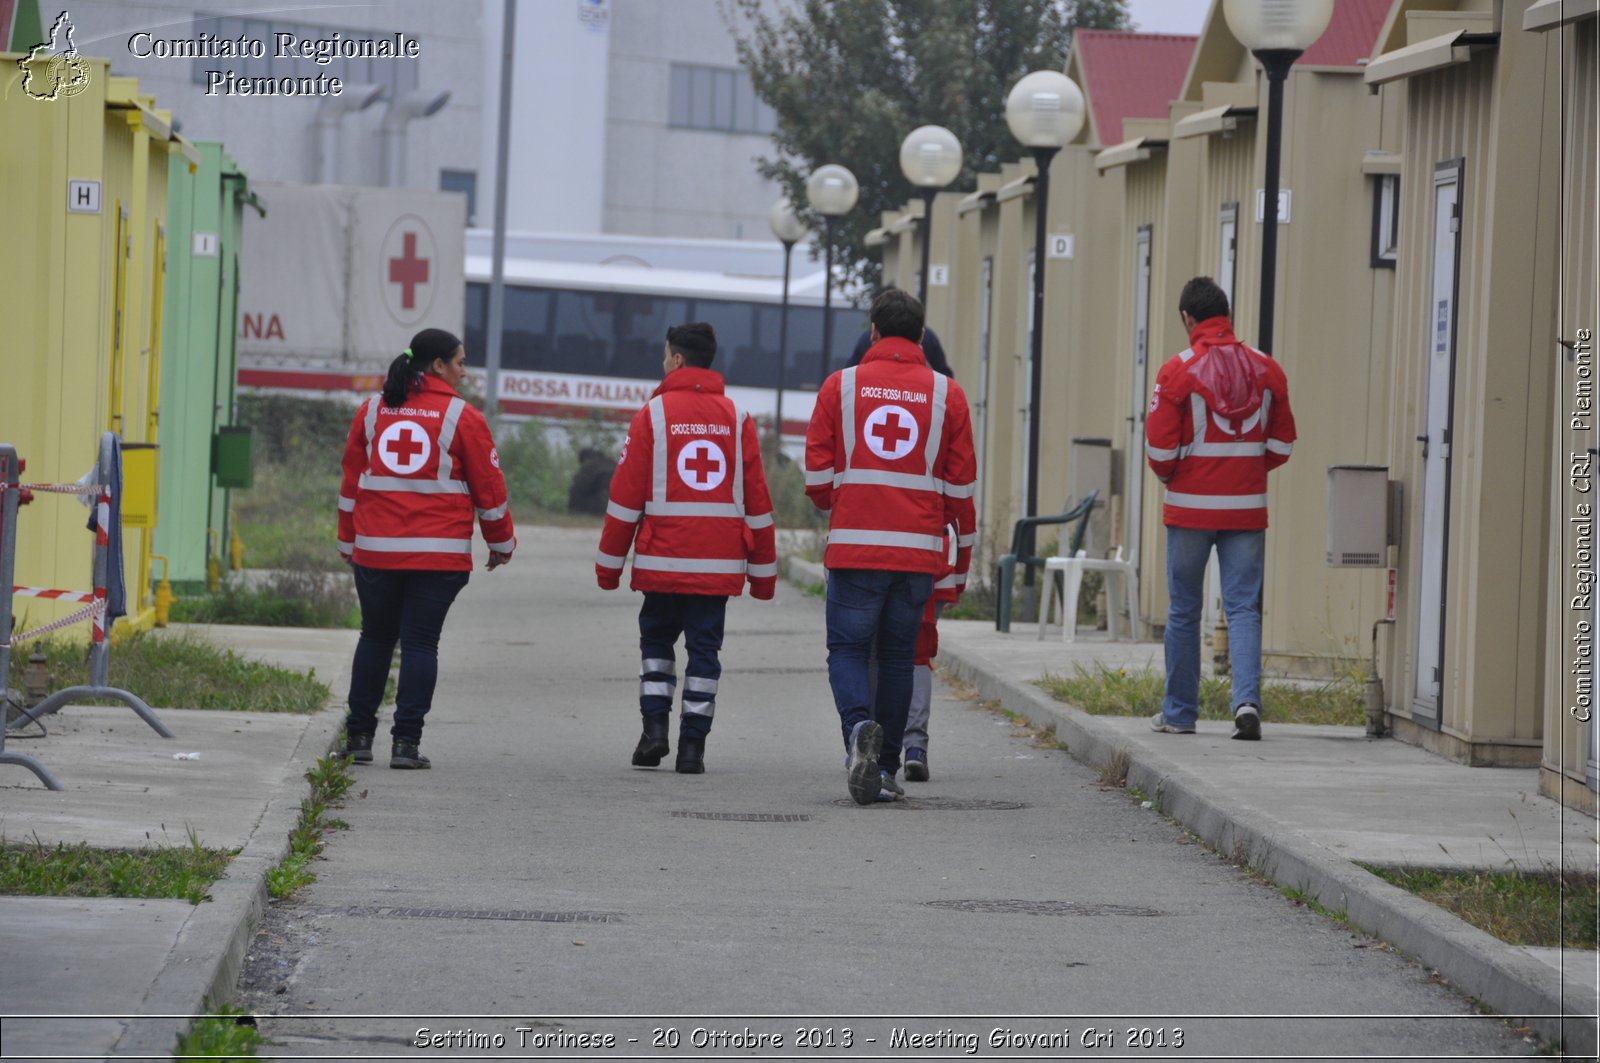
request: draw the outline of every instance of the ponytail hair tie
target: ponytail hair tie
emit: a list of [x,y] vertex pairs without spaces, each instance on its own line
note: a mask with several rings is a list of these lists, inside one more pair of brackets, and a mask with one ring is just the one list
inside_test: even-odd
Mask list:
[[408,347],[409,348],[404,349],[402,353],[409,362],[413,359],[413,353],[412,349]]

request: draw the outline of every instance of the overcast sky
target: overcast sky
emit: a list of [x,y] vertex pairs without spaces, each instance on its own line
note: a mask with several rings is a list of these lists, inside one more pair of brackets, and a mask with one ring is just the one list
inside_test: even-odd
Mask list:
[[1129,0],[1127,7],[1134,27],[1142,32],[1161,32],[1198,35],[1210,5],[1209,0]]

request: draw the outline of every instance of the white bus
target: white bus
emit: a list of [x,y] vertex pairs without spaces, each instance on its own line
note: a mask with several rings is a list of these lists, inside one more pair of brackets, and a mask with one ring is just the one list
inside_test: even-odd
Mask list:
[[[507,246],[499,408],[506,414],[539,417],[584,417],[597,410],[604,417],[626,422],[647,400],[660,379],[665,332],[670,325],[706,320],[716,329],[719,350],[713,367],[725,377],[732,399],[764,421],[774,417],[779,374],[781,275],[771,275],[771,258],[782,268],[777,243],[767,260],[744,263],[735,242],[696,241],[693,255],[676,255],[682,265],[644,266],[636,252],[648,240],[617,238],[619,251],[604,264],[514,256]],[[831,353],[826,369],[822,363],[823,317],[820,270],[800,251],[793,264],[807,274],[791,283],[784,378],[783,435],[803,438],[821,378],[845,365],[867,318],[864,310],[852,307],[850,297],[835,293]],[[476,385],[483,390],[491,261],[481,240],[469,233],[466,267],[465,342]],[[760,269],[760,273],[721,272],[697,267],[716,255],[716,243],[726,244],[728,267]],[[648,247],[654,261],[675,259]],[[686,242],[659,241],[682,249]],[[584,238],[591,254],[595,238]]]

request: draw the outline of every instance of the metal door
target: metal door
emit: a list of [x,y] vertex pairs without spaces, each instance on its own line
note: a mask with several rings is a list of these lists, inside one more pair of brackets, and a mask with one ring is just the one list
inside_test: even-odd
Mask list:
[[1152,227],[1146,224],[1137,229],[1134,249],[1133,306],[1133,344],[1132,353],[1129,428],[1125,456],[1124,523],[1123,537],[1128,556],[1139,566],[1142,523],[1142,486],[1146,464],[1144,435],[1145,419],[1148,407],[1147,372],[1150,306]]
[[977,527],[978,541],[984,536],[984,486],[988,478],[984,463],[987,450],[988,410],[990,391],[989,372],[990,368],[991,318],[993,267],[993,256],[985,256],[980,263],[980,281],[977,344],[979,363],[975,434],[975,456],[978,477],[974,503],[978,516]]
[[1437,729],[1441,724],[1450,486],[1450,467],[1457,296],[1461,232],[1460,194],[1463,160],[1436,163],[1433,186],[1433,254],[1428,321],[1427,389],[1425,431],[1417,437],[1422,449],[1422,525],[1417,557],[1418,578],[1413,715],[1418,722]]

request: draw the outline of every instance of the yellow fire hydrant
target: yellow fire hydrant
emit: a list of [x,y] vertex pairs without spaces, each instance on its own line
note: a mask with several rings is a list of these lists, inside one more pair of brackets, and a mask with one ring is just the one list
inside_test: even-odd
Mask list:
[[162,563],[163,569],[162,576],[156,587],[154,600],[155,618],[155,626],[163,628],[168,626],[171,607],[175,597],[168,577],[169,562],[166,556],[152,554],[151,559]]

